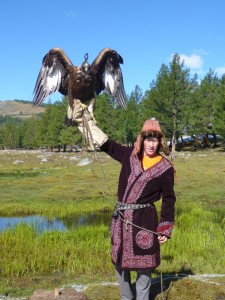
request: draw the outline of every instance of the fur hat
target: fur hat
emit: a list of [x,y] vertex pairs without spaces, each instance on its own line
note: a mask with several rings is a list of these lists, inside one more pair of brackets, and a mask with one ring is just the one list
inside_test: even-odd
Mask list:
[[168,145],[167,145],[165,137],[161,129],[159,122],[154,118],[153,118],[145,121],[142,128],[141,133],[138,135],[133,152],[136,156],[137,155],[140,153],[143,142],[146,138],[150,137],[154,137],[158,138],[160,143],[160,147],[159,148],[167,155],[171,154],[170,153]]
[[145,132],[150,131],[154,132],[155,131],[162,134],[162,133],[159,122],[154,118],[150,119],[149,119],[144,122],[141,132]]

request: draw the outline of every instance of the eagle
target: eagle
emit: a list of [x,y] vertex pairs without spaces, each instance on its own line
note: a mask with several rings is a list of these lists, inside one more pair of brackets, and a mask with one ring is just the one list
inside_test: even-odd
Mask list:
[[64,51],[60,48],[52,48],[44,57],[42,61],[42,66],[39,72],[34,89],[33,106],[39,106],[50,95],[56,92],[60,92],[62,95],[67,96],[68,104],[67,116],[65,118],[65,125],[69,126],[73,126],[73,112],[74,104],[78,99],[82,104],[90,113],[94,120],[93,114],[95,103],[95,98],[103,91],[105,91],[115,99],[122,108],[126,108],[126,98],[121,67],[120,64],[123,64],[123,59],[115,50],[108,48],[104,48],[90,65],[88,62],[88,53],[85,54],[83,63],[79,66],[74,66]]

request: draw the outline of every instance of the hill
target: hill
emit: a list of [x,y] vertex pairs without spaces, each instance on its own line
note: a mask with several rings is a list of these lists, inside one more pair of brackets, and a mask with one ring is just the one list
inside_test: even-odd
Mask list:
[[42,107],[33,107],[31,102],[10,100],[6,100],[4,101],[0,101],[0,115],[4,116],[8,116],[20,118],[31,118],[31,117],[39,114],[44,112],[46,108]]

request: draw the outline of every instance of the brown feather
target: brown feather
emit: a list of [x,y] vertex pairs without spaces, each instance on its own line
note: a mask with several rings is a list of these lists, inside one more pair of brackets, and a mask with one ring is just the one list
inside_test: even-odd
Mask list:
[[[87,61],[79,66],[74,66],[63,50],[59,48],[52,48],[44,57],[42,61],[42,67],[39,73],[34,90],[34,94],[33,105],[40,105],[47,96],[57,91],[66,96],[68,96],[69,104],[72,109],[73,105],[74,99],[79,99],[82,103],[87,104],[97,95],[102,91],[105,90],[110,93],[114,97],[118,98],[118,102],[125,108],[125,94],[123,84],[122,73],[119,66],[124,62],[122,58],[115,50],[108,48],[103,49],[90,66]],[[104,77],[107,71],[112,80],[114,80],[114,89],[113,93],[109,88],[105,86]],[[84,68],[88,66],[88,70]]]

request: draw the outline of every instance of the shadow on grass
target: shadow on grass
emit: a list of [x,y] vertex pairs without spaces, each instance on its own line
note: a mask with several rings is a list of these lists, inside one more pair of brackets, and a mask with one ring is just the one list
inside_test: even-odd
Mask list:
[[[162,293],[161,286],[162,285],[163,292],[164,292],[169,289],[169,288],[173,282],[176,282],[190,275],[193,275],[193,272],[190,270],[185,269],[181,269],[178,273],[163,273],[162,278],[162,284],[161,282],[161,276],[152,279],[152,283],[150,292],[150,296],[149,300],[155,300],[158,294],[159,295]],[[160,299],[160,298],[161,297],[157,298]]]
[[[191,270],[187,269],[180,269],[179,273],[163,273],[162,288],[161,287],[161,277],[159,273],[157,278],[153,278],[150,293],[149,300],[191,300],[189,299],[198,300],[225,300],[225,275],[220,276],[215,274],[214,278],[207,274],[201,278],[194,274]],[[135,295],[135,283],[132,287]]]
[[14,177],[12,178],[17,177],[36,177],[40,175],[42,173],[38,172],[25,172],[18,170],[17,171],[7,172],[9,171],[0,172],[0,177]]
[[[157,300],[155,299],[161,300],[162,298],[163,297],[159,295],[162,293],[162,288],[164,292],[170,288],[171,284],[191,275],[194,275],[192,271],[188,269],[183,268],[177,273],[163,273],[162,276],[162,284],[161,281],[161,276],[160,272],[157,272],[157,276],[159,277],[153,278],[152,279],[151,287],[150,291],[150,295],[149,300]],[[132,286],[132,290],[134,295],[136,295],[135,282]],[[163,298],[166,299],[168,298]]]

